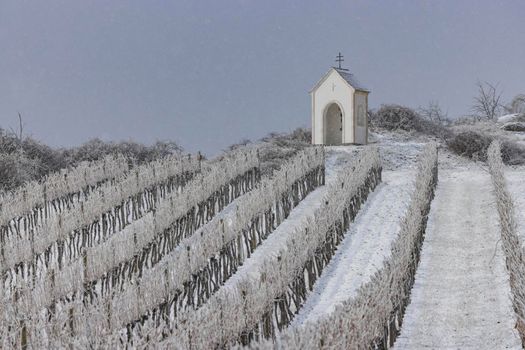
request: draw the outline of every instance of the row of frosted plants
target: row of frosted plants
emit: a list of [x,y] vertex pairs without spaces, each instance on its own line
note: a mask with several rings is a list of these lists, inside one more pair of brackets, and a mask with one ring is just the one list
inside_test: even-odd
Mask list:
[[[288,327],[332,257],[367,197],[381,181],[382,166],[378,150],[372,146],[362,150],[356,158],[339,170],[331,181],[325,182],[325,153],[322,147],[311,147],[299,152],[280,167],[272,176],[262,177],[257,147],[242,148],[225,154],[213,161],[201,161],[191,158],[171,158],[129,169],[118,159],[109,159],[50,177],[50,183],[30,184],[5,199],[17,204],[17,209],[2,210],[1,234],[0,346],[4,348],[111,348],[160,346],[164,348],[207,349],[249,346],[256,348],[350,348],[389,347],[398,332],[414,279],[428,213],[437,180],[437,149],[429,144],[420,155],[414,192],[390,257],[369,282],[361,287],[356,297],[346,302],[327,318],[293,329]],[[321,202],[306,220],[302,220],[270,254],[252,259],[249,272],[239,276],[239,270],[309,194],[324,185],[324,192]]]
[[524,232],[519,232],[517,221],[517,214],[516,203],[509,190],[505,175],[505,166],[502,160],[501,144],[496,140],[490,146],[488,150],[488,165],[495,191],[500,224],[501,240],[507,269],[509,273],[509,278],[512,296],[512,303],[516,318],[516,323],[515,327],[519,334],[522,342],[522,346],[525,347],[525,256],[523,236]]

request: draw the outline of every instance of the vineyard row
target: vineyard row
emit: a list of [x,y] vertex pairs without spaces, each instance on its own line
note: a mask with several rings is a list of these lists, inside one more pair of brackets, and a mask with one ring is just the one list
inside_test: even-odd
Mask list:
[[428,215],[438,179],[437,147],[431,144],[426,146],[419,157],[415,186],[407,212],[401,223],[400,233],[392,245],[390,257],[386,260],[370,281],[359,289],[356,297],[345,302],[327,317],[296,328],[289,328],[277,336],[276,340],[267,340],[252,344],[252,348],[263,349],[363,349],[373,348],[386,349],[392,346],[402,324],[403,315],[408,303],[418,264]]
[[[51,206],[58,209],[62,204],[74,201],[74,197],[85,195],[89,192],[95,189],[106,180],[117,178],[129,170],[128,160],[121,156],[107,156],[101,160],[89,162],[82,162],[78,166],[51,174],[38,181],[32,181],[13,191],[0,194],[0,226],[6,226],[12,219],[21,217],[37,208],[47,212]],[[0,237],[3,243],[4,237]]]
[[294,313],[301,305],[304,300],[306,291],[320,274],[348,226],[369,193],[380,182],[381,166],[378,150],[373,147],[361,152],[354,163],[348,165],[339,172],[335,181],[329,185],[319,207],[315,211],[313,215],[300,222],[289,235],[285,243],[269,256],[265,257],[243,277],[234,284],[220,290],[201,308],[196,311],[189,310],[178,315],[171,336],[162,344],[168,347],[185,348],[222,348],[238,343],[246,343],[259,337],[270,337],[288,324]]

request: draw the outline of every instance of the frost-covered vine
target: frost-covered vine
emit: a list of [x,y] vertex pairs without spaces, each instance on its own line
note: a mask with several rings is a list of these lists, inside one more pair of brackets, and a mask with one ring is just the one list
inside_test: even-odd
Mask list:
[[[79,286],[100,277],[113,269],[132,257],[138,259],[148,259],[148,255],[157,253],[160,248],[166,249],[162,242],[167,240],[172,241],[171,236],[193,233],[192,225],[200,225],[226,202],[253,186],[258,176],[255,170],[257,165],[256,149],[245,152],[237,152],[194,178],[180,192],[171,188],[167,191],[163,188],[157,191],[148,191],[149,196],[142,201],[141,212],[143,216],[133,215],[133,197],[129,200],[130,206],[119,206],[122,211],[117,224],[111,218],[111,213],[106,213],[100,220],[75,230],[64,240],[59,239],[41,254],[37,254],[28,264],[23,264],[7,271],[4,283],[11,287],[8,291],[11,297],[18,297],[11,292],[17,291],[25,298],[29,299],[34,307],[45,306],[52,298],[56,298],[75,290]],[[126,246],[132,250],[122,249],[122,246],[115,246],[113,236],[117,233],[117,237],[127,237]],[[243,174],[237,172],[248,171],[251,175],[244,179],[247,186],[243,186]],[[97,253],[99,249],[108,254],[102,255]],[[129,255],[117,254],[123,250]],[[146,249],[141,256],[134,256]],[[29,293],[25,293],[28,289],[34,289]],[[210,197],[216,198],[216,204]],[[213,186],[219,186],[215,191]]]
[[[321,148],[311,148],[301,152],[285,164],[281,168],[272,178],[264,180],[257,189],[240,198],[235,204],[234,210],[229,217],[212,221],[198,235],[194,235],[183,241],[181,245],[152,269],[144,271],[140,284],[148,286],[151,297],[146,304],[127,313],[113,317],[117,320],[130,329],[137,323],[142,323],[146,319],[154,319],[159,323],[189,307],[196,308],[202,305],[220,287],[255,250],[288,216],[293,208],[313,190],[324,183],[324,154]],[[128,284],[114,301],[112,308],[116,310],[124,310],[129,300],[136,300],[138,296],[137,284]]]
[[129,169],[128,161],[122,156],[107,156],[101,160],[89,162],[83,162],[74,168],[66,169],[48,175],[39,181],[32,181],[13,191],[0,194],[0,226],[6,226],[11,220],[19,218],[30,213],[39,216],[45,215],[52,207],[59,207],[71,202],[94,189],[104,181],[116,178],[127,172]]
[[83,250],[101,243],[113,234],[123,229],[154,209],[165,199],[175,195],[198,170],[198,162],[191,159],[184,160],[171,158],[156,162],[141,166],[125,175],[116,182],[103,184],[96,193],[91,193],[88,197],[54,216],[49,215],[47,221],[21,231],[17,229],[3,244],[0,250],[3,269],[2,280],[11,292],[15,289],[23,289],[33,286],[50,271],[56,272],[80,256]]
[[174,189],[178,189],[198,169],[198,161],[191,159],[183,159],[172,157],[160,161],[156,161],[139,167],[110,182],[106,182],[77,201],[70,202],[59,210],[38,210],[28,218],[14,219],[7,225],[0,227],[2,248],[0,259],[5,270],[23,262],[29,262],[36,254],[40,254],[49,249],[51,244],[60,239],[65,240],[75,230],[104,220],[111,221],[109,226],[124,226],[126,221],[132,220],[131,216],[138,217],[143,206],[149,204],[144,202],[150,201],[152,196],[158,197]]
[[[247,278],[241,278],[226,288],[222,288],[199,309],[182,312],[176,316],[172,333],[163,345],[184,348],[220,348],[237,343],[246,343],[256,338],[270,337],[279,329],[287,324],[291,318],[289,313],[298,309],[303,301],[295,298],[305,292],[295,283],[302,279],[308,285],[318,274],[317,269],[321,269],[327,262],[328,251],[333,251],[341,237],[338,233],[343,231],[349,224],[361,204],[380,179],[381,167],[377,149],[369,148],[361,153],[356,162],[348,166],[338,174],[337,180],[330,184],[320,206],[313,215],[294,228],[284,245],[250,269]],[[309,264],[317,257],[315,266]]]
[[516,314],[517,320],[516,328],[520,335],[523,344],[525,347],[525,256],[521,247],[523,246],[517,228],[515,208],[512,197],[508,190],[504,174],[504,166],[501,156],[501,147],[499,141],[493,141],[487,152],[490,172],[495,191],[500,222],[502,242],[502,247],[506,257],[506,264],[510,277],[510,285],[513,296],[513,307]]
[[327,317],[308,323],[298,328],[288,329],[277,336],[275,340],[267,340],[252,344],[251,348],[265,349],[352,349],[387,348],[391,346],[400,328],[404,311],[409,301],[409,296],[414,280],[425,229],[427,217],[437,182],[437,148],[432,144],[425,147],[420,157],[416,181],[409,208],[402,222],[399,235],[393,243],[391,256],[369,282],[360,288],[355,298],[347,301]]

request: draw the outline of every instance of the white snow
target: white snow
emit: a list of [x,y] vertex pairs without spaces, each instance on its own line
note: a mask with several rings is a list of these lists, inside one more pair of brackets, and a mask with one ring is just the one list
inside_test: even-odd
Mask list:
[[363,149],[373,145],[378,147],[381,155],[383,168],[385,170],[397,170],[401,169],[414,168],[416,163],[417,157],[425,145],[429,140],[414,139],[407,135],[402,135],[401,138],[398,134],[390,133],[386,133],[382,134],[374,134],[373,140],[377,140],[373,144],[365,146],[333,146],[325,147],[331,152],[348,153],[346,154],[355,155]]
[[519,114],[515,113],[517,114],[510,114],[501,116],[497,119],[498,123],[504,123],[516,121],[519,116]]
[[406,311],[400,335],[394,347],[400,349],[446,348],[460,349],[521,349],[521,343],[515,328],[515,315],[512,307],[508,273],[505,266],[503,253],[501,249],[499,224],[495,198],[489,173],[479,168],[471,170],[441,170],[436,195],[431,207],[421,258],[411,296],[411,301]]
[[515,210],[517,225],[517,230],[518,234],[521,239],[523,245],[525,241],[525,168],[521,167],[516,169],[510,170],[510,169],[505,171],[505,175],[507,182],[507,186],[509,191],[511,195],[515,206]]
[[523,132],[512,132],[512,134],[517,143],[523,146],[525,146],[525,133]]
[[316,320],[332,312],[337,305],[350,298],[354,297],[360,286],[369,281],[371,276],[381,267],[384,259],[390,255],[391,244],[399,232],[399,224],[408,206],[410,195],[413,190],[414,171],[383,171],[383,181],[369,196],[367,200],[352,223],[332,260],[322,273],[321,277],[316,283],[305,304],[299,313],[294,319],[292,326],[299,326],[306,322]]

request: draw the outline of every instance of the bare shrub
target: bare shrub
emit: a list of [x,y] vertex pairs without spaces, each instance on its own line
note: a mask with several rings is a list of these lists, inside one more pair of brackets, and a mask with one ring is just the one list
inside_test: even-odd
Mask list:
[[[399,105],[382,105],[379,110],[370,114],[370,120],[372,127],[394,131],[398,131],[399,130],[420,132],[429,135],[435,136],[445,140],[449,138],[451,135],[450,131],[443,125],[434,121],[426,119],[413,109]],[[432,113],[437,113],[437,111],[433,111]],[[442,114],[439,118],[443,118]]]
[[261,163],[261,172],[266,175],[269,175],[280,168],[281,165],[300,151],[311,146],[311,131],[303,128],[298,128],[290,133],[280,134],[276,133],[272,133],[261,139],[260,157]]
[[[311,146],[311,130],[304,128],[298,128],[289,133],[282,133],[272,132],[255,142],[259,146],[261,174],[266,175],[271,175],[277,170],[288,160],[299,152],[307,147]],[[242,140],[228,147],[229,151],[249,146],[254,143],[248,139],[242,139]]]
[[103,141],[99,139],[93,139],[80,146],[67,149],[56,149],[48,146],[30,137],[23,137],[21,126],[20,133],[8,132],[0,127],[0,176],[0,190],[11,190],[28,181],[40,179],[46,175],[64,168],[75,166],[84,161],[94,161],[99,160],[109,155],[122,155],[128,158],[132,163],[141,164],[166,157],[170,155],[181,154],[182,148],[176,143],[172,141],[159,141],[152,145],[148,146],[132,141],[128,141],[116,143]]
[[372,124],[376,127],[394,131],[398,130],[411,131],[415,130],[420,132],[421,126],[421,119],[415,111],[407,107],[399,105],[382,105],[379,110],[372,115]]
[[478,89],[478,95],[474,99],[474,104],[472,108],[473,113],[478,117],[478,120],[485,119],[494,120],[497,118],[502,107],[501,98],[501,93],[498,89],[497,85],[494,85],[487,82],[481,83],[483,82],[478,81],[476,85]]
[[465,131],[467,132],[462,132],[456,135],[448,142],[448,146],[450,150],[459,155],[467,157],[476,160],[480,160],[485,161],[487,156],[487,150],[492,140],[490,137],[478,133],[473,131]]
[[508,165],[520,165],[525,164],[525,147],[520,145],[515,142],[509,141],[503,141],[501,144],[501,156],[504,163]]
[[64,154],[67,160],[67,163],[71,163],[75,164],[82,161],[91,161],[98,160],[108,155],[123,155],[134,160],[140,164],[151,161],[182,152],[182,148],[173,141],[157,141],[154,145],[148,146],[133,141],[113,142],[106,142],[96,138],[89,141],[76,148],[64,150]]
[[27,158],[31,159],[38,163],[38,171],[36,175],[37,177],[41,177],[51,172],[53,172],[68,166],[67,159],[63,155],[62,151],[54,149],[32,138],[25,138],[22,142],[22,149]]
[[248,139],[242,139],[242,140],[229,146],[227,150],[230,151],[238,149],[246,146],[252,143],[252,141]]
[[462,125],[473,125],[480,122],[478,116],[470,115],[465,115],[454,119],[454,120],[451,121],[451,125],[455,126]]
[[39,173],[39,161],[37,160],[28,158],[23,152],[14,152],[12,153],[0,153],[0,190],[5,190],[14,188],[37,177]]
[[439,124],[444,124],[449,122],[448,117],[448,113],[443,112],[438,102],[434,101],[430,101],[427,107],[420,107],[418,110],[419,114],[424,118],[432,122]]
[[[486,161],[487,159],[487,151],[490,145],[495,138],[490,136],[472,131],[467,131],[456,134],[447,144],[451,151],[459,155],[475,160]],[[525,148],[515,142],[506,140],[502,142],[502,158],[506,165],[514,165],[525,164]]]

